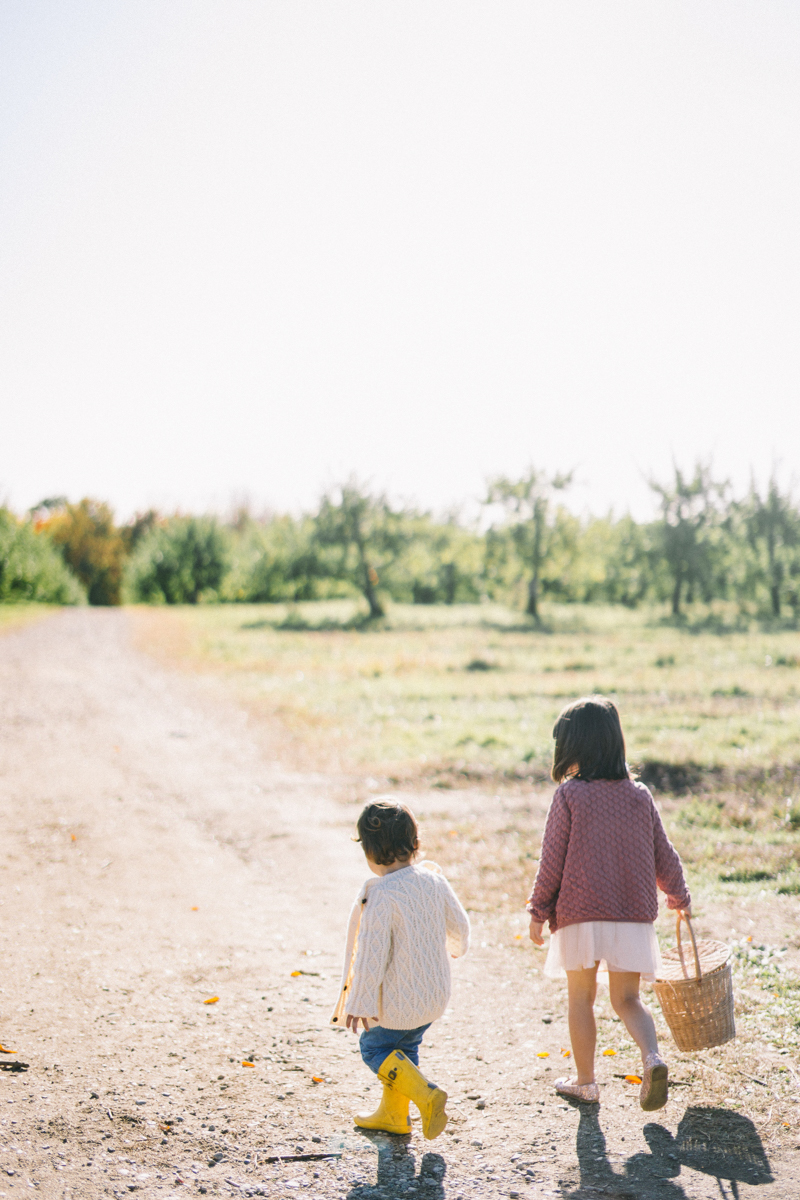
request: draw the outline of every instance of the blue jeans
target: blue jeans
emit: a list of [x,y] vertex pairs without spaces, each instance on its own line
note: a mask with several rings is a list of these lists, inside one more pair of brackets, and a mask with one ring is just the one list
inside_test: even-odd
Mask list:
[[416,1067],[419,1063],[419,1046],[425,1033],[430,1026],[429,1022],[421,1027],[409,1030],[393,1030],[378,1026],[361,1033],[359,1045],[362,1058],[366,1065],[376,1074],[383,1061],[395,1050],[401,1050]]

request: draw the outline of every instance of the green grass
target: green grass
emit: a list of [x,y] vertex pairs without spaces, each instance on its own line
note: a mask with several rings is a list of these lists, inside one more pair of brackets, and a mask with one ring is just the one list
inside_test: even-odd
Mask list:
[[668,623],[661,612],[587,606],[553,606],[545,611],[548,632],[536,632],[519,614],[498,606],[423,607],[394,605],[382,627],[346,628],[359,612],[349,601],[296,605],[213,606],[152,611],[144,618],[162,625],[161,640],[169,652],[230,676],[246,699],[280,718],[292,737],[347,766],[405,778],[411,773],[448,776],[545,776],[551,759],[551,726],[564,703],[594,690],[614,697],[620,706],[631,763],[650,763],[650,777],[665,790],[696,791],[716,777],[718,788],[731,778],[758,790],[765,774],[791,773],[800,759],[800,666],[800,632],[698,629],[697,633]]
[[38,603],[22,603],[18,604],[0,604],[0,635],[15,629],[42,619],[58,611],[60,606]]

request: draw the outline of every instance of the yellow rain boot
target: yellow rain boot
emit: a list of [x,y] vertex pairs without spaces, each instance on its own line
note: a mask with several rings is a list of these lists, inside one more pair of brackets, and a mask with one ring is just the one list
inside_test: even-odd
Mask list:
[[379,1078],[384,1082],[389,1084],[402,1095],[413,1101],[420,1111],[423,1134],[426,1139],[432,1140],[441,1134],[446,1126],[448,1118],[445,1109],[448,1094],[427,1080],[402,1051],[395,1050],[384,1060],[378,1071]]
[[370,1114],[360,1113],[353,1116],[354,1123],[361,1128],[380,1130],[388,1133],[406,1135],[411,1133],[411,1123],[409,1113],[409,1100],[384,1081],[382,1098],[376,1111]]

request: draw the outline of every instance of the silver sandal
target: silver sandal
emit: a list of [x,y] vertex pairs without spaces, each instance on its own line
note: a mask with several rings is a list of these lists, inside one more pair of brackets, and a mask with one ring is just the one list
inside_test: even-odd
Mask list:
[[640,1092],[640,1106],[645,1111],[654,1111],[662,1108],[666,1105],[668,1098],[668,1066],[657,1052],[652,1052],[644,1059],[642,1081]]
[[580,1085],[576,1081],[563,1078],[555,1081],[555,1089],[558,1094],[587,1103],[599,1103],[599,1087],[596,1082]]

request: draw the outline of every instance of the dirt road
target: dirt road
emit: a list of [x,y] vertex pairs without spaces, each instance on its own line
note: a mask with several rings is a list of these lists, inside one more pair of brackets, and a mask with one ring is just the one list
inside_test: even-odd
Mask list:
[[[551,1091],[567,1039],[560,989],[543,981],[532,951],[498,919],[475,915],[475,950],[456,967],[452,1011],[426,1038],[424,1067],[451,1095],[452,1124],[436,1143],[359,1134],[348,1118],[379,1093],[348,1034],[329,1028],[347,911],[365,872],[360,849],[349,841],[354,810],[334,798],[341,781],[292,773],[268,757],[273,743],[210,682],[170,674],[133,648],[129,613],[74,609],[0,638],[0,802],[3,824],[0,889],[3,965],[0,1004],[0,1195],[57,1197],[235,1195],[362,1200],[436,1200],[495,1196],[693,1200],[724,1196],[794,1197],[800,1190],[793,1158],[769,1160],[755,1128],[737,1113],[702,1109],[702,1096],[677,1090],[665,1114],[648,1123],[618,1073],[636,1066],[633,1055],[605,1061],[600,1112],[574,1109]],[[443,800],[425,794],[411,800],[421,812]],[[487,798],[465,794],[458,802],[480,806]]]

